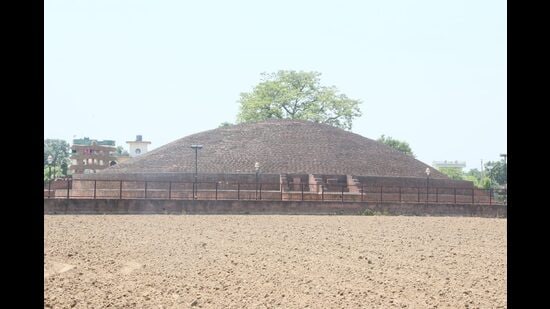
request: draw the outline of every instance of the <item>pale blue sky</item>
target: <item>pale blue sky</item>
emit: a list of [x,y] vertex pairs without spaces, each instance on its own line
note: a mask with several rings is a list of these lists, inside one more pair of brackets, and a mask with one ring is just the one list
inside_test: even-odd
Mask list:
[[480,160],[499,160],[499,154],[507,151],[507,40],[506,1],[398,1],[394,0],[378,1],[306,1],[302,0],[252,1],[237,0],[229,1],[103,1],[45,0],[44,31],[44,137],[65,139],[72,143],[73,136],[115,140],[118,146],[140,134],[155,148],[190,134],[215,128],[224,121],[234,122],[238,111],[237,101],[241,92],[249,92],[260,80],[260,72],[284,70],[320,71],[322,84],[335,86],[350,97],[362,100],[363,116],[354,121],[353,132],[375,139],[382,134],[409,142],[418,159],[431,165],[433,160],[458,160],[467,162],[467,169],[480,167]]

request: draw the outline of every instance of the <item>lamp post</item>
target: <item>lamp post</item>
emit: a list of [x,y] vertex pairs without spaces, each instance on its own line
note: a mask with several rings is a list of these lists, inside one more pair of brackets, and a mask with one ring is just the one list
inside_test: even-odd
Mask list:
[[430,168],[426,168],[425,172],[427,176],[427,180],[426,187],[427,188],[426,193],[426,206],[428,205],[429,195],[429,180],[430,172]]
[[198,165],[198,151],[200,148],[201,150],[203,146],[202,145],[194,144],[190,146],[192,147],[191,148],[195,150],[195,171],[194,176],[193,195],[194,199],[198,198],[197,197],[196,192],[197,191],[196,187],[197,183]]
[[49,173],[48,178],[51,182],[51,165],[53,161],[53,158],[50,154],[47,159],[48,164],[49,168]]
[[254,168],[255,166],[256,182],[256,188],[255,198],[257,201],[258,189],[258,179],[260,166],[259,162],[255,162]]

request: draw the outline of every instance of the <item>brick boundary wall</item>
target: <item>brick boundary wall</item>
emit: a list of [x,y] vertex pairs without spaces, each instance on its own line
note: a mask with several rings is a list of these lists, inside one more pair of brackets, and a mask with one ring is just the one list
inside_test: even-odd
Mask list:
[[[398,187],[425,187],[428,181],[426,177],[381,176],[338,175],[326,174],[267,174],[259,173],[259,182],[267,184],[278,183],[283,179],[283,184],[287,184],[292,183],[295,178],[300,178],[298,184],[322,184],[339,186],[349,184],[346,178],[350,177],[355,180],[355,184],[359,186],[363,185],[369,187],[389,186]],[[194,173],[138,173],[116,174],[76,174],[72,176],[75,183],[80,180],[84,181],[89,180],[108,181],[138,181],[185,182],[190,183],[194,181]],[[233,183],[255,183],[255,174],[207,173],[201,173],[197,175],[198,182],[215,182],[219,181]],[[442,187],[465,188],[469,189],[474,188],[473,182],[469,181],[447,179],[429,178],[429,187]]]
[[193,214],[277,214],[300,215],[358,215],[367,214],[419,216],[455,216],[478,217],[507,218],[507,207],[503,205],[455,204],[436,204],[392,203],[331,202],[291,201],[252,201],[220,200],[216,201],[208,200],[173,200],[105,199],[98,200],[88,199],[44,199],[44,214]]

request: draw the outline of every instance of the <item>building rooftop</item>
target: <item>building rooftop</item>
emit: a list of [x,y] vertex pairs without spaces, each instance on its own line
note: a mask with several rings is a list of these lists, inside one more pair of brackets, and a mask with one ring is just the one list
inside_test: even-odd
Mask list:
[[105,146],[115,146],[115,141],[113,140],[104,140],[100,141],[93,139],[87,138],[89,137],[85,137],[81,139],[73,139],[73,145],[86,146],[92,146],[94,141],[96,145]]

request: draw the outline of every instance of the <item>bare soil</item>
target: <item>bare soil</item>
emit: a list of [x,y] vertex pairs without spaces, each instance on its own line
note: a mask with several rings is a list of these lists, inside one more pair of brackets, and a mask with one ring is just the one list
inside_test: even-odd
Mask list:
[[333,216],[236,216],[104,215],[46,215],[44,246],[44,307],[60,308],[275,308],[506,308],[506,219],[443,217]]

